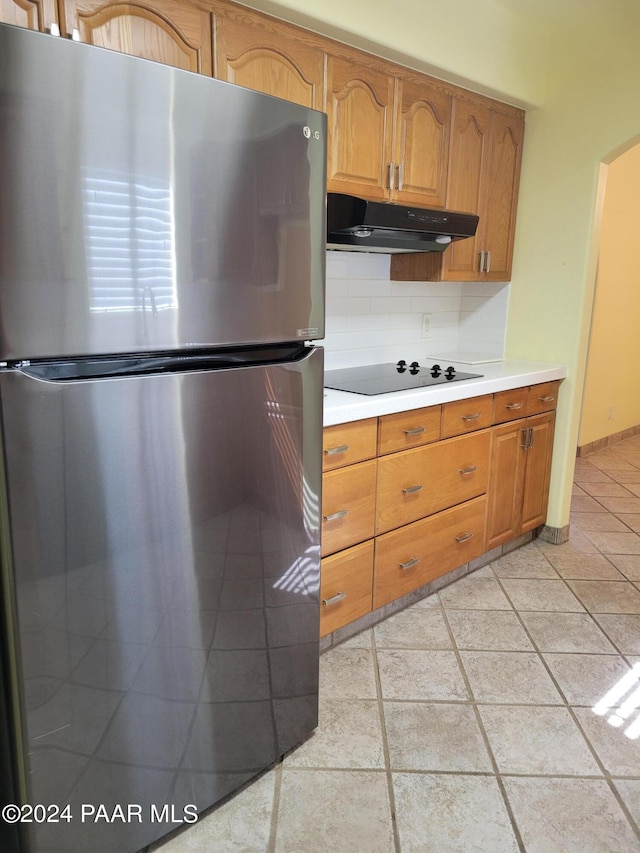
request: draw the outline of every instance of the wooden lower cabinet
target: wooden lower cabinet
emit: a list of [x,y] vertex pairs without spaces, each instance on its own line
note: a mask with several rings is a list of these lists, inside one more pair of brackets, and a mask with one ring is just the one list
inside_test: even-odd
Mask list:
[[323,474],[322,521],[322,555],[326,556],[339,550],[372,537],[374,533],[376,476],[377,460],[373,459]]
[[321,566],[321,590],[320,635],[325,636],[371,611],[372,607],[372,590],[374,547],[373,539],[323,559]]
[[481,555],[485,549],[484,540],[486,495],[472,500],[378,537],[375,548],[373,609],[378,608],[418,588]]
[[509,422],[493,429],[488,495],[486,547],[490,550],[545,523],[547,509],[555,416],[555,411],[550,411],[542,414]]

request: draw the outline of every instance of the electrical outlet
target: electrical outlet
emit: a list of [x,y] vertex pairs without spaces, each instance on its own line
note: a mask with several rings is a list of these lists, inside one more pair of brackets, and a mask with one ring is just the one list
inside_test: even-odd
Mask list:
[[431,313],[424,313],[422,316],[422,322],[421,337],[426,338],[430,337],[431,317]]

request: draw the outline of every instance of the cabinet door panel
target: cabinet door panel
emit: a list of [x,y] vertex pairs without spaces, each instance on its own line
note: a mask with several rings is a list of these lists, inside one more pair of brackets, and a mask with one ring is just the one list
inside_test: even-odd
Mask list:
[[511,276],[511,270],[518,190],[524,128],[523,122],[508,116],[493,112],[491,119],[490,143],[486,173],[485,207],[483,219],[484,223],[483,229],[484,239],[481,248],[490,252],[488,263],[489,269],[484,278],[493,281],[508,281]]
[[482,496],[463,504],[379,537],[376,541],[374,572],[374,609],[379,607],[480,556],[484,550],[484,539],[486,498]]
[[301,30],[297,31],[290,27],[265,16],[240,11],[232,12],[227,10],[226,14],[216,14],[215,43],[215,77],[311,108],[322,109],[323,91],[324,56],[321,48],[310,41]]
[[74,28],[79,30],[81,41],[174,66],[183,69],[208,75],[212,75],[211,42],[211,21],[210,14],[188,3],[175,0],[157,0],[133,3],[101,2],[97,0],[64,0],[64,19],[62,29],[68,36]]
[[372,603],[372,589],[374,541],[370,540],[323,559],[321,566],[321,589],[320,632],[321,636],[327,635],[371,611]]
[[527,427],[533,430],[530,446],[526,452],[526,466],[522,506],[521,532],[524,533],[544,523],[546,519],[555,420],[555,411],[547,414],[537,416],[527,419]]
[[445,207],[448,166],[448,147],[451,117],[451,96],[429,87],[427,83],[401,78],[398,84],[398,111],[394,161],[402,171],[397,176],[396,190],[392,194],[392,199],[410,204],[438,207]]
[[[447,207],[452,210],[480,214],[482,206],[482,174],[487,153],[490,118],[490,108],[454,99],[447,199]],[[447,278],[462,281],[479,279],[479,251],[484,248],[481,242],[483,226],[480,222],[476,236],[452,243],[446,251],[444,261]]]
[[46,31],[53,22],[57,22],[57,10],[55,0],[0,0],[0,22],[23,27],[37,31]]
[[520,532],[524,468],[526,459],[524,450],[525,420],[521,419],[496,428],[492,432],[490,472],[488,491],[487,526],[487,551],[516,537]]
[[359,195],[372,199],[388,199],[388,166],[391,161],[392,117],[394,82],[392,77],[368,66],[329,55],[327,69],[327,93],[326,110],[328,117],[328,190]]
[[485,430],[466,436],[462,436],[378,459],[378,483],[376,532],[380,533],[393,529],[446,508],[463,502],[486,492],[488,477],[490,430]]
[[376,475],[377,460],[367,461],[323,474],[322,517],[322,529],[321,540],[323,556],[372,537],[374,532]]

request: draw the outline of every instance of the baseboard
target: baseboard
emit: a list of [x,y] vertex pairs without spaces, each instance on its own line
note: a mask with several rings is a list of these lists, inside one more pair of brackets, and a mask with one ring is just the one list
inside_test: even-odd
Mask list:
[[593,452],[604,449],[633,436],[640,434],[640,424],[626,429],[581,446],[577,447],[577,457],[581,458]]
[[552,527],[544,524],[538,531],[538,538],[555,545],[560,545],[570,540],[569,539],[570,524],[562,527]]

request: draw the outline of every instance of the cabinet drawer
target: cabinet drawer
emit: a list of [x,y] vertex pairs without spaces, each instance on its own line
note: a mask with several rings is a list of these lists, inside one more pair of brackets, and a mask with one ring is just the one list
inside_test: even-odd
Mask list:
[[529,389],[527,386],[515,389],[499,392],[494,395],[494,409],[493,422],[496,424],[502,423],[524,417],[527,411]]
[[323,474],[322,520],[321,537],[323,555],[329,554],[374,536],[376,477],[377,461],[375,459]]
[[481,555],[484,550],[486,496],[482,496],[377,538],[375,550],[373,608],[378,608]]
[[378,475],[376,533],[382,533],[475,497],[486,492],[488,473],[490,438],[490,430],[485,430],[468,436],[462,436],[435,444],[383,457],[378,460]]
[[323,471],[331,470],[375,457],[377,449],[377,417],[328,427],[323,430]]
[[556,409],[557,405],[558,391],[560,383],[559,380],[530,386],[529,390],[526,415],[531,415]]
[[323,559],[321,565],[321,590],[320,635],[324,636],[338,629],[371,611],[372,607],[373,560],[374,550],[373,539],[360,544]]
[[437,441],[440,437],[441,405],[387,415],[380,417],[378,429],[378,453],[382,455]]
[[443,404],[442,409],[442,428],[441,433],[442,439],[478,430],[491,425],[493,413],[493,395],[487,395]]

